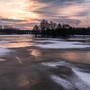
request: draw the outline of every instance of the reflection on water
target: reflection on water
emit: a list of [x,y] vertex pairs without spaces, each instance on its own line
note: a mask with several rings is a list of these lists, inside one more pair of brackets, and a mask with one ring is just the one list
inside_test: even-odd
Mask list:
[[22,42],[18,42],[16,43],[9,43],[1,45],[0,46],[0,47],[5,48],[18,48],[23,47],[32,46],[32,43]]
[[28,75],[21,75],[18,79],[18,83],[19,87],[22,87],[27,89],[32,86],[38,83],[37,82],[37,81],[29,78]]
[[31,49],[30,48],[29,53],[33,59],[34,62],[37,61],[35,62],[40,61],[44,60],[44,56],[41,50],[35,49]]
[[33,56],[36,61],[41,61],[42,59],[42,61],[51,59],[52,60],[61,59],[59,60],[63,59],[61,60],[66,60],[74,62],[82,63],[86,63],[90,64],[90,52],[88,51],[80,51],[74,50],[76,51],[71,51],[67,50],[69,51],[63,50],[65,51],[61,51],[57,50],[59,51],[55,50],[43,50],[33,49],[30,51],[29,49],[29,53]]
[[76,51],[71,52],[67,51],[65,52],[63,52],[59,54],[61,58],[67,60],[81,63],[90,63],[90,52],[84,52],[86,51],[79,52],[81,51],[77,52],[79,51],[74,52]]
[[20,36],[16,35],[18,36],[0,36],[0,48],[16,48],[25,47],[32,46],[32,40],[31,36]]
[[35,49],[36,50],[32,50],[31,55],[35,57],[40,57],[42,55],[40,51]]

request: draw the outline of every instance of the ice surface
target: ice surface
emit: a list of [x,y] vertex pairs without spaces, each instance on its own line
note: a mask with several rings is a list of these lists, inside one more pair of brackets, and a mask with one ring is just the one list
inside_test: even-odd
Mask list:
[[47,48],[54,49],[52,48],[58,49],[59,48],[63,49],[68,48],[85,48],[90,47],[90,45],[84,45],[80,42],[76,42],[62,41],[55,41],[45,40],[47,41],[43,40],[45,41],[39,41],[42,42],[51,42],[53,43],[48,43],[44,45],[42,44],[35,44],[35,46],[42,48]]
[[[68,79],[64,79],[62,77],[59,77],[58,75],[51,75],[50,78],[56,83],[59,85],[63,86],[65,90],[75,90],[76,87],[78,90],[89,90],[90,89],[90,85],[89,84],[87,84],[87,82],[84,81],[87,80],[87,79],[82,79],[82,78],[85,78],[86,76],[83,75],[83,76],[81,76],[81,72],[79,76],[81,76],[82,78],[79,77],[76,77],[75,76],[73,77],[73,76],[71,76],[69,78],[67,77]],[[88,78],[88,82],[90,80],[90,78]],[[71,77],[71,79],[69,80],[69,78]],[[89,77],[87,76],[87,77]]]
[[86,82],[86,83],[90,85],[90,73],[81,72],[75,69],[72,70],[77,74],[79,78]]
[[9,49],[4,48],[0,48],[0,56],[5,55],[10,52],[12,51]]
[[55,67],[59,66],[68,65],[68,63],[66,63],[63,61],[59,62],[46,62],[44,63],[43,61],[42,65],[48,66],[51,67]]
[[59,77],[55,75],[51,75],[51,77],[50,78],[56,83],[64,87],[65,90],[74,90],[74,88],[72,84],[68,81],[66,81],[66,80]]
[[0,41],[0,44],[4,44],[9,43],[9,41]]
[[0,63],[1,62],[7,61],[4,59],[0,59]]

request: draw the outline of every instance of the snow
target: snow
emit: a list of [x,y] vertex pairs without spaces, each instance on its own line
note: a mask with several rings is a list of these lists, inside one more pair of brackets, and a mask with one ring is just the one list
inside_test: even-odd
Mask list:
[[56,83],[64,87],[65,90],[74,90],[74,88],[72,84],[68,81],[67,81],[64,79],[60,78],[60,77],[55,75],[51,75],[51,77],[50,78]]
[[[0,48],[0,56],[5,55],[10,52],[11,52],[11,50],[6,48],[2,48],[4,45],[10,43],[10,41],[7,41],[3,40],[1,41],[0,42],[0,46],[3,46],[1,47]],[[3,60],[1,59],[0,59],[1,62]]]
[[44,41],[46,40],[42,41],[39,42],[51,42],[53,43],[44,44],[46,45],[40,44],[35,44],[35,46],[42,48],[47,48],[54,49],[52,48],[56,49],[61,48],[59,49],[72,48],[85,48],[90,47],[90,45],[84,45],[80,42],[76,42],[62,41],[54,41],[50,40],[52,41],[48,40]]
[[66,63],[63,61],[59,62],[46,62],[44,64],[44,62],[40,64],[47,66],[52,67],[62,66],[65,65],[65,66],[69,64],[67,63]]
[[[83,81],[90,85],[90,73],[81,72],[77,70],[74,68],[72,69],[75,74],[78,75],[79,78]],[[47,66],[55,68],[58,66],[70,66],[71,67],[69,63],[65,63],[64,61],[60,62],[45,62],[44,64],[44,62],[40,64]],[[78,81],[78,83],[79,83],[79,82]]]
[[[76,87],[78,90],[89,90],[90,89],[90,85],[89,82],[90,82],[89,80],[90,80],[89,76],[90,77],[90,75],[86,75],[86,74],[78,73],[77,75],[80,75],[78,77],[73,77],[71,76],[71,80],[67,80],[63,78],[58,76],[58,75],[50,75],[50,78],[56,83],[59,85],[63,86],[65,90],[74,90]],[[80,76],[80,77],[79,77]],[[68,78],[68,77],[67,77]],[[82,77],[82,78],[81,77]],[[87,79],[86,79],[87,78]]]
[[9,41],[0,41],[0,44],[5,44],[9,43]]
[[75,69],[72,70],[77,74],[79,78],[86,82],[86,83],[90,85],[90,73],[81,72]]
[[54,80],[52,81],[59,85],[63,86],[65,90],[74,90],[76,88],[79,90],[89,90],[90,86],[90,73],[81,72],[76,70],[72,65],[64,61],[59,61],[61,62],[46,62],[40,63],[43,65],[47,67],[48,65],[48,67],[57,68],[58,66],[62,66],[71,67],[73,72],[74,72],[75,75],[68,77],[70,78],[66,77],[69,79],[65,79],[57,75],[50,75],[51,80]]
[[7,61],[4,59],[0,59],[0,63],[1,62]]
[[0,56],[5,55],[10,52],[12,51],[9,49],[4,48],[0,48]]

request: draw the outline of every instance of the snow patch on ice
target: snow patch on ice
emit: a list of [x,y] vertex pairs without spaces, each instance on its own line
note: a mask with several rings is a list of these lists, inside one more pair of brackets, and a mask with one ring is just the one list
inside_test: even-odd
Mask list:
[[[90,85],[85,82],[81,79],[77,77],[72,77],[71,75],[72,81],[70,79],[70,81],[62,78],[56,75],[51,75],[50,77],[53,81],[59,85],[64,86],[62,87],[66,90],[75,90],[76,87],[78,90],[89,90],[90,89]],[[89,77],[88,80],[90,80]],[[83,78],[85,78],[84,76]],[[67,76],[67,78],[68,78],[68,77]]]
[[88,84],[90,85],[90,73],[81,72],[75,69],[72,70],[77,74],[80,79],[84,81]]
[[44,41],[46,40],[42,41],[39,42],[45,42],[47,41],[48,42],[52,42],[53,43],[44,44],[46,45],[40,44],[35,44],[35,46],[42,48],[49,48],[54,49],[52,48],[58,49],[59,48],[63,49],[68,48],[85,48],[90,47],[90,45],[84,45],[80,42],[76,42],[62,41],[54,41],[50,40],[52,41],[48,40]]
[[5,62],[7,60],[3,59],[0,59],[0,62]]
[[45,62],[44,64],[44,62],[40,64],[51,67],[54,67],[66,65],[69,64],[64,62],[64,61],[60,62]]
[[0,41],[0,44],[5,44],[9,43],[9,41]]
[[10,52],[12,51],[9,49],[4,48],[0,48],[0,56],[5,55]]
[[64,79],[60,78],[60,77],[55,75],[51,75],[51,77],[50,78],[56,83],[62,86],[64,86],[62,87],[66,90],[73,90],[74,88],[72,84],[68,81],[67,81]]

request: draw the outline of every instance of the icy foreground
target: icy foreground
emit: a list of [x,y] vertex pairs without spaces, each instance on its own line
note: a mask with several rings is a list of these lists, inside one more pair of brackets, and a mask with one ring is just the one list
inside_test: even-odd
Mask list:
[[82,71],[78,70],[80,69],[75,66],[69,63],[62,61],[58,61],[60,62],[46,62],[40,63],[43,65],[45,65],[43,66],[50,68],[46,71],[50,72],[50,75],[49,76],[52,81],[59,85],[63,87],[63,90],[76,90],[77,87],[77,90],[90,90],[90,73],[86,73],[83,68]]
[[33,38],[29,36],[1,36],[0,39],[0,90],[90,90],[90,49],[89,42],[84,43],[77,41],[68,41],[60,39],[39,38]]

